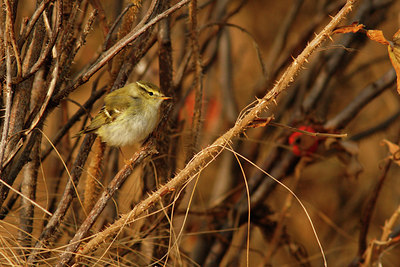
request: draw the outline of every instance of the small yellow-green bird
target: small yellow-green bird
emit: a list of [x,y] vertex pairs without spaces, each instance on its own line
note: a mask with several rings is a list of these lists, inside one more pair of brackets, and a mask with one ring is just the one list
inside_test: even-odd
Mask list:
[[77,134],[80,135],[93,132],[100,136],[101,140],[109,145],[118,147],[138,143],[144,141],[155,128],[159,119],[159,111],[161,103],[165,100],[171,98],[165,96],[156,85],[149,82],[141,81],[137,81],[115,90],[105,96],[104,106],[85,129]]

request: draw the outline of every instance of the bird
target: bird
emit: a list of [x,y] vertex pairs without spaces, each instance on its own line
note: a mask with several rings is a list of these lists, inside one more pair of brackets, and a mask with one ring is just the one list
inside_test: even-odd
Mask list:
[[159,120],[160,106],[163,101],[171,98],[164,95],[156,85],[146,81],[137,81],[115,90],[107,94],[104,100],[104,106],[93,119],[89,125],[77,134],[78,136],[89,133],[95,133],[100,137],[101,141],[110,146],[120,147],[142,142],[151,134],[157,125]]

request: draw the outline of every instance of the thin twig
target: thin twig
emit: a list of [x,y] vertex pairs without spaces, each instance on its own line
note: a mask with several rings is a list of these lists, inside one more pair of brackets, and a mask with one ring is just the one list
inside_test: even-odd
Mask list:
[[58,205],[56,210],[53,214],[46,226],[43,230],[35,245],[35,249],[28,259],[28,263],[31,264],[34,262],[40,251],[46,244],[48,242],[49,238],[53,236],[57,228],[61,222],[64,217],[74,198],[75,194],[75,186],[78,182],[83,170],[83,167],[87,159],[91,147],[94,142],[95,138],[95,134],[87,134],[81,146],[77,157],[75,161],[71,172],[71,176],[67,183],[62,197]]
[[[42,118],[45,111],[54,91],[58,77],[59,71],[59,61],[57,50],[55,46],[52,49],[52,56],[54,60],[54,65],[52,74],[52,78],[45,98],[40,108],[40,110],[33,121],[30,127],[27,131],[24,132],[25,135],[28,135],[37,125]],[[47,17],[46,12],[45,13],[44,11],[43,16],[47,30],[50,34],[51,35],[53,35],[53,32],[51,31],[50,24]],[[60,5],[58,1],[58,5]]]
[[400,117],[400,110],[399,110],[393,114],[383,121],[378,123],[367,129],[353,135],[349,138],[353,141],[358,141],[366,138],[378,132],[384,131],[388,128],[393,125],[393,123],[397,122],[399,117]]
[[361,220],[361,227],[358,242],[358,256],[360,259],[367,249],[367,236],[368,232],[371,222],[372,217],[379,195],[388,176],[388,173],[392,164],[392,161],[388,161],[383,169],[382,173],[379,178],[371,193],[369,194],[370,196],[368,200],[362,213]]
[[133,3],[129,3],[124,9],[118,16],[115,20],[113,24],[110,28],[104,42],[103,47],[103,51],[106,51],[109,45],[109,43],[113,35],[114,31],[117,27],[121,20],[131,7],[136,7],[138,6]]
[[294,127],[289,126],[284,124],[273,122],[269,122],[269,125],[274,126],[281,127],[287,129],[291,130],[290,131],[302,133],[309,136],[319,137],[340,138],[345,138],[347,137],[347,133],[341,134],[327,133],[311,132],[298,129]]
[[[56,146],[60,141],[69,129],[70,130],[73,125],[85,114],[89,113],[88,110],[94,103],[97,100],[102,96],[103,96],[106,91],[106,89],[105,88],[101,88],[93,93],[90,97],[73,116],[70,117],[70,118],[64,125],[55,135],[52,140],[52,142],[53,146]],[[51,146],[43,152],[41,158],[41,162],[42,160],[43,162],[53,149],[54,148]]]
[[17,66],[17,77],[21,77],[22,73],[22,71],[21,56],[17,46],[14,29],[13,18],[13,17],[9,0],[4,0],[4,2],[6,9],[7,16],[6,17],[6,23],[7,27],[6,27],[5,31],[9,33],[9,35],[10,41],[14,51],[14,55],[16,60]]
[[384,74],[381,78],[367,86],[364,90],[362,90],[356,98],[352,100],[350,104],[346,108],[340,112],[333,118],[326,122],[324,126],[325,129],[340,129],[347,125],[350,121],[356,117],[356,116],[368,102],[372,101],[377,96],[395,84],[396,80],[396,75],[395,70],[391,69]]
[[52,99],[56,106],[63,98],[82,84],[88,81],[90,77],[94,74],[125,47],[128,45],[148,30],[158,22],[163,19],[167,17],[174,12],[178,10],[188,3],[191,0],[182,0],[164,12],[156,16],[147,23],[141,27],[141,23],[136,27],[128,34],[118,42],[102,54],[96,61],[88,70],[73,81],[72,84],[60,92]]
[[[62,9],[61,5],[59,1],[58,0],[56,5],[57,9],[56,16],[56,21],[54,27],[55,30],[53,31],[48,27],[47,26],[47,30],[49,34],[49,41],[42,52],[41,53],[39,58],[33,65],[29,70],[25,71],[22,73],[22,77],[17,77],[13,79],[13,83],[19,83],[27,79],[36,73],[41,67],[45,62],[53,47],[54,46],[57,39],[58,34],[60,30],[62,18]],[[43,15],[45,21],[45,11],[43,11]]]
[[97,11],[95,10],[93,10],[89,16],[89,17],[86,24],[85,25],[83,30],[76,43],[74,48],[73,49],[72,55],[70,55],[68,56],[74,58],[77,53],[82,46],[83,45],[85,44],[87,36],[91,32],[93,23],[94,23],[97,15]]
[[104,9],[100,1],[98,0],[89,0],[90,4],[92,5],[94,9],[96,9],[99,15],[99,19],[101,27],[103,33],[103,37],[107,36],[108,32],[109,32],[109,28],[106,17]]
[[381,254],[389,247],[399,243],[399,240],[392,240],[389,236],[395,224],[400,216],[400,207],[399,205],[390,218],[385,223],[383,230],[382,235],[379,241],[377,240],[371,240],[369,245],[363,256],[363,262],[359,265],[360,267],[377,266],[381,266]]
[[282,51],[285,46],[288,33],[304,1],[305,0],[297,0],[293,5],[292,3],[291,9],[287,13],[281,24],[278,33],[274,37],[274,41],[272,47],[269,51],[266,64],[266,68],[269,72],[268,78],[272,78],[270,74],[274,74],[277,68],[276,64],[277,60],[282,53]]
[[[263,265],[261,266],[266,266],[270,265],[271,260],[276,251],[280,245],[284,229],[285,221],[288,217],[288,213],[293,203],[294,197],[292,194],[288,193],[283,205],[278,216],[277,223],[276,228],[275,226],[274,232],[268,247],[269,247],[264,258]],[[302,172],[307,164],[308,159],[304,156],[298,163],[295,168],[294,179],[290,189],[294,192],[300,180]]]
[[42,13],[49,3],[54,1],[56,0],[43,0],[37,8],[36,8],[34,13],[29,21],[29,22],[24,29],[24,30],[19,39],[19,43],[18,44],[19,48],[21,48],[29,35],[31,32],[37,21],[40,17],[42,14]]

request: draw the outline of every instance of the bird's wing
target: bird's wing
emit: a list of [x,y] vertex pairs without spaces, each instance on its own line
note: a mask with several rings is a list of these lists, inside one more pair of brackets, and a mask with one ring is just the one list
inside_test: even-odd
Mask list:
[[[115,109],[118,114],[118,111],[122,112],[130,106],[133,99],[127,93],[125,88],[121,88],[116,90],[115,90],[107,95],[104,100],[105,104],[105,108],[110,111],[113,112],[112,110]],[[125,92],[122,91],[124,90]]]
[[112,122],[127,109],[132,107],[138,104],[140,100],[131,97],[124,94],[120,94],[122,93],[117,91],[122,89],[118,89],[108,94],[105,98],[105,105],[94,118],[91,122],[89,126],[88,126],[82,131],[78,134],[83,134],[93,132],[100,128],[102,126],[108,124]]
[[113,120],[112,116],[108,116],[107,114],[110,113],[106,111],[105,107],[103,107],[99,112],[93,119],[89,125],[83,130],[78,134],[83,134],[90,133],[95,131],[102,126],[102,125],[111,123]]
[[[127,92],[126,93],[127,89],[125,86],[124,88],[118,89],[108,94],[105,98],[105,108],[107,112],[109,113],[105,115],[110,115],[112,118],[115,114],[116,115],[120,114],[129,108],[130,112],[129,110],[130,115],[136,115],[133,112],[140,109],[142,102],[141,98],[138,96],[133,96]],[[125,93],[120,91],[125,90]]]

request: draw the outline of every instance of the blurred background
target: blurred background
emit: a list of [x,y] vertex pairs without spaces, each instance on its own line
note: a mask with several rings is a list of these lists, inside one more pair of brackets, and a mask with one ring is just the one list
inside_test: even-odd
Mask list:
[[[15,1],[4,1],[0,17],[1,29],[2,133],[9,127],[1,141],[1,178],[26,197],[0,185],[1,250],[0,264],[17,266],[33,263],[53,266],[108,184],[139,149],[140,145],[117,148],[103,147],[93,136],[73,138],[102,107],[105,93],[137,80],[147,80],[159,85],[164,93],[174,99],[162,107],[159,126],[150,138],[159,152],[143,160],[113,196],[95,222],[82,246],[97,235],[183,169],[193,156],[232,127],[242,112],[269,91],[292,61],[343,6],[346,1],[285,0],[279,1],[260,0],[198,1],[177,9],[126,45],[122,41],[158,15],[182,1],[61,1]],[[306,212],[290,192],[273,179],[278,179],[293,191],[307,211],[323,248],[329,266],[366,266],[381,263],[383,267],[400,265],[397,230],[400,199],[399,162],[400,98],[396,88],[396,76],[386,46],[370,40],[362,33],[335,34],[316,50],[289,88],[278,97],[277,103],[261,114],[261,118],[274,117],[274,123],[266,126],[256,125],[234,139],[222,153],[188,183],[165,196],[134,223],[125,226],[117,235],[107,239],[79,260],[82,265],[157,266],[324,266],[320,249]],[[358,1],[342,26],[358,21],[368,29],[382,30],[389,41],[400,26],[400,2],[391,0]],[[310,136],[295,130],[333,134],[329,136]],[[30,199],[51,213],[47,214],[25,198]],[[335,134],[347,134],[347,138],[335,138]],[[393,223],[385,226],[392,216]]]

